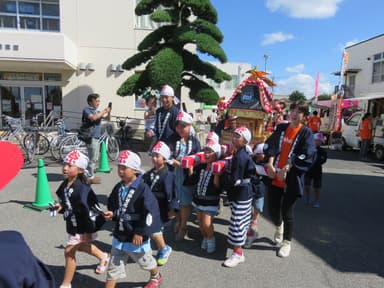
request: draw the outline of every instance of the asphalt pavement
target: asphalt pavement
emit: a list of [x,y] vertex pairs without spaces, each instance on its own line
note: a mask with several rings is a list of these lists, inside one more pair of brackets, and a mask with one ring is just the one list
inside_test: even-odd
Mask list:
[[[185,242],[174,243],[170,227],[165,233],[167,242],[172,246],[173,251],[167,264],[159,269],[164,276],[162,287],[237,287],[241,288],[258,287],[290,287],[294,288],[307,287],[321,288],[326,287],[339,288],[384,287],[384,232],[382,223],[384,196],[384,162],[359,162],[355,151],[329,151],[329,160],[324,166],[323,187],[321,195],[321,207],[317,209],[307,205],[300,199],[296,204],[296,222],[291,256],[283,259],[276,256],[276,248],[271,241],[275,229],[269,220],[267,210],[263,213],[260,223],[260,237],[250,249],[245,250],[246,261],[235,268],[224,268],[222,263],[231,252],[226,240],[230,212],[228,207],[224,207],[223,211],[215,220],[215,234],[217,241],[217,251],[212,254],[205,254],[200,248],[200,238],[198,228],[192,215],[189,225],[189,236]],[[37,168],[33,165],[21,170],[15,179],[0,192],[0,230],[16,230],[21,232],[35,255],[48,265],[55,275],[57,286],[60,285],[64,271],[63,246],[66,240],[65,224],[61,216],[51,218],[47,212],[37,212],[24,206],[35,201]],[[96,275],[94,271],[98,260],[80,252],[77,257],[78,265],[72,288],[104,287],[105,275]],[[93,186],[104,208],[112,188],[119,180],[116,174],[116,164],[110,161],[111,173],[100,174],[103,183]],[[135,263],[127,264],[127,278],[121,281],[116,287],[143,287],[148,279],[148,273],[139,269]],[[49,181],[50,193],[55,199],[55,192],[62,179],[60,165],[46,158],[45,169]],[[108,251],[111,247],[111,223],[103,227],[95,244],[102,249]],[[151,166],[150,160],[144,152],[140,152],[143,160],[143,169],[148,170]]]

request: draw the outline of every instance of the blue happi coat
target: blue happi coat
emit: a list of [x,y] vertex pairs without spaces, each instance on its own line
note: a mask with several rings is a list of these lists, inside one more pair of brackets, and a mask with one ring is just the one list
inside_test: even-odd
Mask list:
[[175,185],[175,176],[173,172],[169,170],[166,165],[164,168],[157,172],[156,172],[154,168],[144,174],[143,177],[144,182],[150,187],[152,192],[155,196],[157,200],[159,205],[161,221],[166,224],[169,221],[168,216],[168,211],[172,209],[179,210],[179,202],[176,196]]
[[[303,125],[292,145],[288,161],[293,165],[287,174],[286,183],[286,193],[292,193],[300,197],[303,195],[304,185],[304,174],[310,169],[316,158],[316,147],[314,141],[312,132],[308,127]],[[266,158],[274,157],[276,162],[281,150],[282,141],[289,123],[278,124],[277,128],[266,141],[266,145],[264,145],[264,154],[266,154]]]
[[228,201],[244,201],[249,199],[254,196],[255,190],[254,183],[258,182],[258,178],[256,176],[256,169],[253,160],[247,151],[245,146],[235,152],[230,161],[229,166],[227,172],[223,174],[224,179],[223,180],[224,189],[228,192]]
[[[116,222],[113,233],[113,236],[121,242],[132,242],[134,234],[141,235],[145,241],[153,233],[160,231],[161,227],[160,214],[157,200],[146,183],[144,183],[140,175],[129,187],[126,197],[121,198],[121,188],[125,185],[120,181],[113,189],[108,199],[108,210],[113,212],[113,216],[112,220]],[[130,197],[127,208],[124,212],[122,209],[122,204],[128,197]]]
[[68,180],[64,180],[59,187],[56,192],[59,202],[63,209],[59,212],[64,215],[64,219],[66,222],[66,227],[67,233],[71,234],[71,235],[87,233],[92,233],[98,231],[105,222],[104,217],[98,213],[100,209],[97,197],[95,193],[90,186],[82,182],[77,178],[70,187],[67,188]]

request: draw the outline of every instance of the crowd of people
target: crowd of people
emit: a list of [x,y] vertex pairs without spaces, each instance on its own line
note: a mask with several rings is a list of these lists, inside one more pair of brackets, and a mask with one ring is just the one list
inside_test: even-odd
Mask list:
[[[165,85],[160,92],[161,107],[154,110],[152,105],[146,113],[146,132],[152,139],[150,150],[153,167],[148,171],[142,171],[140,158],[135,152],[124,150],[119,154],[117,174],[122,180],[113,188],[108,200],[107,211],[91,208],[98,205],[94,193],[78,174],[67,171],[71,168],[81,174],[86,171],[85,156],[76,150],[68,155],[63,168],[63,175],[67,178],[59,188],[57,209],[65,214],[69,239],[65,254],[66,268],[61,288],[69,287],[75,270],[74,252],[82,251],[93,255],[100,260],[95,273],[107,273],[106,287],[115,287],[117,279],[126,277],[124,266],[130,258],[151,275],[146,287],[159,287],[163,278],[158,267],[165,265],[172,251],[163,234],[164,228],[174,221],[174,241],[183,241],[188,233],[188,223],[191,213],[195,212],[201,235],[201,248],[208,253],[216,252],[216,244],[213,220],[219,213],[221,195],[226,192],[231,210],[227,238],[234,251],[222,264],[226,267],[234,267],[245,261],[243,247],[249,248],[258,236],[258,218],[264,207],[264,196],[268,195],[268,208],[272,221],[276,227],[274,241],[278,246],[277,255],[284,258],[290,255],[294,221],[294,207],[297,199],[305,195],[309,199],[310,184],[314,183],[316,202],[319,208],[319,189],[321,185],[321,166],[326,160],[320,139],[303,122],[307,107],[304,103],[293,103],[290,107],[290,122],[278,124],[266,142],[250,147],[253,133],[246,127],[236,125],[236,116],[227,115],[225,128],[233,135],[230,149],[220,143],[221,122],[214,115],[211,119],[211,131],[207,136],[205,143],[200,143],[191,130],[193,121],[191,115],[177,108],[174,100],[175,96],[172,87]],[[95,232],[101,227],[100,223],[111,220],[115,222],[111,251],[107,253],[99,250],[91,244]],[[86,212],[76,211],[75,207],[81,207],[87,211],[96,211],[93,220],[83,227],[82,223],[90,218]],[[151,238],[157,246],[157,254],[153,257],[150,242]],[[78,230],[69,230],[77,216]],[[100,114],[100,119],[109,111],[104,109]],[[71,203],[72,199],[83,204]],[[66,191],[72,190],[71,197]]]
[[[231,124],[227,126],[232,136],[231,148],[220,144],[220,119],[215,124],[202,144],[191,131],[193,121],[191,115],[175,107],[173,87],[165,85],[160,92],[161,106],[154,111],[150,106],[147,112],[148,125],[146,132],[152,139],[150,154],[153,167],[147,171],[142,170],[140,157],[134,151],[122,150],[117,160],[119,181],[111,190],[105,211],[100,208],[96,195],[91,186],[94,175],[93,152],[87,156],[76,150],[66,156],[62,169],[64,180],[56,191],[58,201],[51,209],[64,215],[68,237],[65,252],[65,271],[60,288],[70,288],[76,269],[76,252],[85,252],[97,258],[99,262],[95,270],[97,274],[106,273],[106,288],[115,287],[118,280],[126,277],[125,266],[130,258],[150,274],[145,288],[159,287],[163,279],[159,268],[166,264],[172,252],[163,233],[164,229],[174,223],[174,241],[183,241],[188,234],[188,223],[191,212],[195,212],[201,236],[201,249],[209,253],[217,251],[213,221],[220,211],[220,199],[225,192],[229,201],[230,213],[227,241],[233,250],[230,256],[223,262],[223,266],[231,268],[246,261],[243,248],[250,248],[259,235],[258,219],[264,208],[264,199],[267,195],[268,211],[275,228],[274,241],[277,246],[277,256],[284,258],[290,256],[294,222],[294,207],[298,199],[303,196],[309,204],[311,183],[315,189],[315,207],[319,207],[319,196],[321,184],[321,166],[328,158],[321,146],[323,140],[318,132],[314,134],[303,122],[308,107],[302,103],[291,103],[288,122],[279,124],[265,142],[252,146],[252,133],[246,126],[236,126],[236,117],[230,115],[226,120]],[[115,222],[111,242],[111,251],[102,251],[93,244],[96,234],[107,220]],[[89,108],[84,110],[84,121],[97,121],[110,115],[110,106],[98,112],[99,95],[93,94],[88,97]],[[154,257],[150,240],[156,243],[157,253]],[[94,150],[92,140],[88,148]]]

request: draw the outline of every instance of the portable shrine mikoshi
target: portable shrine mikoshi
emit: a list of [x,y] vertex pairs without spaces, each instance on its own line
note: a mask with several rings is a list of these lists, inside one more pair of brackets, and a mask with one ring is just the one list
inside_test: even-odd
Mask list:
[[[248,71],[251,75],[241,82],[232,95],[225,103],[225,107],[228,116],[237,116],[236,121],[236,127],[245,126],[250,130],[253,136],[251,145],[264,142],[271,132],[272,132],[268,124],[272,122],[271,120],[274,114],[282,114],[282,109],[279,103],[273,100],[273,95],[269,88],[276,85],[265,76],[269,73],[255,69]],[[233,129],[229,128],[222,130],[221,139],[222,144],[231,144]]]

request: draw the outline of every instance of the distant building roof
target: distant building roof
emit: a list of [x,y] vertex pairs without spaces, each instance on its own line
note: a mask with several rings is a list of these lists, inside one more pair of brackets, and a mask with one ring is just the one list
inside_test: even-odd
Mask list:
[[377,38],[384,37],[384,34],[380,34],[378,35],[373,37],[359,42],[351,45],[350,46],[346,46],[345,49],[346,49],[359,45],[372,40]]

